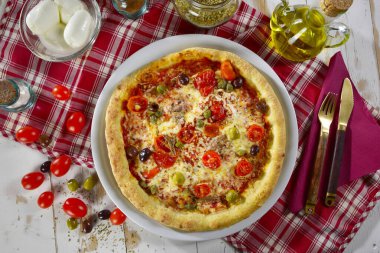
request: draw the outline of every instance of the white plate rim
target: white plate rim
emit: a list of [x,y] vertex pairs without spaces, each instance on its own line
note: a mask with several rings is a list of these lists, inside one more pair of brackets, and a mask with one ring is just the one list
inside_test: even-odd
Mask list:
[[[256,54],[238,43],[220,37],[209,35],[190,34],[175,36],[159,40],[143,48],[136,52],[123,62],[111,75],[99,97],[96,105],[92,121],[91,141],[93,158],[96,171],[101,182],[110,199],[126,214],[128,218],[143,228],[158,235],[171,239],[186,241],[201,241],[219,238],[235,233],[247,227],[262,217],[275,204],[282,194],[291,176],[296,160],[298,141],[298,130],[295,112],[291,99],[284,85],[278,76],[270,66]],[[286,153],[282,171],[278,182],[273,192],[264,205],[251,214],[249,217],[233,225],[219,230],[200,232],[184,232],[167,227],[155,221],[136,209],[122,194],[115,181],[109,162],[104,133],[105,121],[105,113],[108,101],[114,89],[122,78],[154,60],[174,52],[179,51],[191,47],[203,47],[229,51],[234,53],[245,59],[258,69],[269,81],[279,98],[284,110],[287,129],[287,138]]]

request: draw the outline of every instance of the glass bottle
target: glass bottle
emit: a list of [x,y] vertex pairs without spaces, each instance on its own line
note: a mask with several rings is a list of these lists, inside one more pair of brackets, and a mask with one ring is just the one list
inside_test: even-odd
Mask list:
[[346,11],[351,4],[341,9],[331,8],[332,4],[326,7],[324,4],[326,1],[339,3],[344,2],[352,2],[352,0],[309,0],[307,5],[289,5],[288,0],[282,0],[281,4],[277,5],[272,15],[270,23],[271,31],[271,35],[275,50],[284,57],[290,60],[300,62],[310,59],[316,56],[325,48],[330,48],[337,47],[343,44],[349,39],[350,33],[350,29],[344,24],[333,21],[340,15]]
[[147,8],[148,0],[112,0],[113,5],[116,10],[121,14],[126,17],[130,19],[136,19],[142,15],[147,11]]
[[30,85],[24,81],[20,79],[5,79],[0,81],[0,109],[10,112],[18,112],[23,111],[31,107],[35,104],[36,97]]
[[184,19],[189,22],[198,27],[205,28],[210,28],[218,26],[226,22],[231,19],[236,12],[239,7],[241,0],[172,0],[178,14]]

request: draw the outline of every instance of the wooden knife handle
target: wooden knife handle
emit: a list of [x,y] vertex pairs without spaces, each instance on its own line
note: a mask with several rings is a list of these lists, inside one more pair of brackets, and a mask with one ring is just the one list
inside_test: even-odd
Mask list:
[[335,200],[337,188],[339,177],[344,148],[345,136],[345,129],[338,129],[337,134],[337,136],[335,140],[335,145],[334,149],[332,166],[330,172],[328,183],[327,191],[325,201],[325,205],[330,207],[335,205]]
[[323,132],[321,131],[316,155],[312,172],[310,185],[308,191],[306,203],[305,208],[305,213],[308,214],[313,214],[317,203],[318,197],[319,188],[321,177],[323,164],[325,159],[326,147],[328,137],[328,133]]

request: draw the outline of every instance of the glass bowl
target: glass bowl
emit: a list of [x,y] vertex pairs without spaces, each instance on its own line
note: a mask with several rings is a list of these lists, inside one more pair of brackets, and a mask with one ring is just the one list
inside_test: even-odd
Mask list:
[[38,57],[47,61],[56,62],[60,62],[69,61],[78,57],[85,53],[94,43],[97,37],[100,30],[101,22],[101,15],[99,7],[96,0],[81,0],[86,6],[88,11],[93,19],[93,30],[90,34],[88,41],[84,46],[77,48],[71,48],[68,50],[56,50],[47,46],[47,44],[42,42],[39,36],[33,34],[26,24],[26,17],[33,7],[37,5],[41,0],[30,0],[26,1],[21,11],[19,22],[21,37],[23,41],[26,46],[32,53]]

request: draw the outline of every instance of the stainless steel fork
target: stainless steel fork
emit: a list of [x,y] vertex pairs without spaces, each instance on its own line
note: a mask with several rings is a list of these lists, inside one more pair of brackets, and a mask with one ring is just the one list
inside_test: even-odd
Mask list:
[[305,208],[305,214],[312,214],[314,213],[318,198],[318,194],[323,166],[324,164],[326,152],[326,146],[328,138],[330,126],[333,119],[336,106],[337,99],[337,95],[333,93],[329,92],[325,98],[319,110],[318,115],[319,120],[321,124],[320,136],[318,146],[311,177],[311,181],[309,186]]

